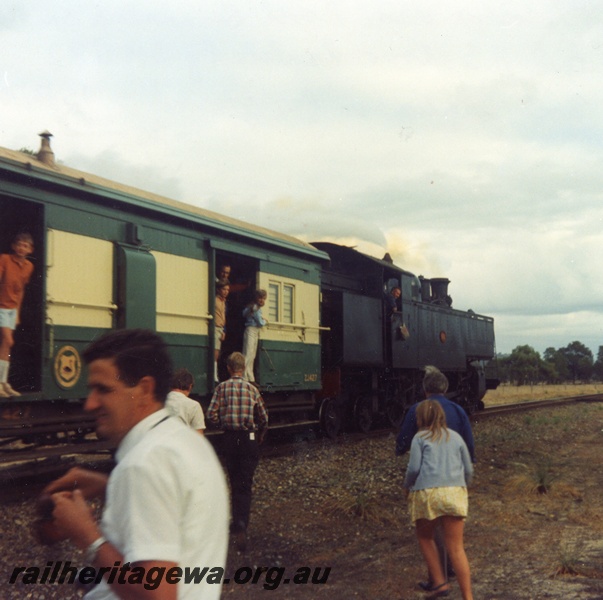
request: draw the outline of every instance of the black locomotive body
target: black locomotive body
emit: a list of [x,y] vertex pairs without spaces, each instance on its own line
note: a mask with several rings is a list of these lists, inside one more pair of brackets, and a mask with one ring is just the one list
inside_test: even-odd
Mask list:
[[[494,355],[494,326],[492,318],[454,309],[447,290],[448,280],[439,278],[431,280],[416,276],[395,266],[389,259],[377,260],[351,248],[328,243],[313,243],[316,247],[330,255],[330,264],[322,270],[322,325],[327,328],[322,337],[323,379],[323,395],[333,399],[331,414],[331,428],[339,427],[339,418],[351,422],[361,430],[367,431],[376,419],[382,419],[393,425],[399,425],[407,406],[423,398],[421,384],[424,366],[433,364],[445,373],[450,381],[449,395],[469,412],[483,407],[482,399],[488,388],[496,387],[496,380],[486,380],[485,365]],[[386,298],[396,286],[401,292],[395,311],[391,312]]]

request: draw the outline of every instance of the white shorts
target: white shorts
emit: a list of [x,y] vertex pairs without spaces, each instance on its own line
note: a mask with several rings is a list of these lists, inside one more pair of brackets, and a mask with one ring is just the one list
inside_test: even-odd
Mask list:
[[18,309],[12,309],[0,308],[0,328],[8,328],[12,330],[16,328],[17,317]]
[[222,342],[221,338],[224,332],[224,327],[215,327],[215,331],[214,348],[216,351],[220,351],[221,349]]

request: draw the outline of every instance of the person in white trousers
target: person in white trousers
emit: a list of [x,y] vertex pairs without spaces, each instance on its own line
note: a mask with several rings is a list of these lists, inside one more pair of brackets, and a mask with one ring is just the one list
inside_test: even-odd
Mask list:
[[250,382],[255,382],[254,371],[254,364],[257,352],[260,330],[268,322],[262,317],[261,308],[264,306],[267,296],[266,290],[255,290],[254,297],[254,301],[243,310],[243,315],[245,318],[245,327],[243,343],[243,353],[245,357],[245,367],[244,378]]

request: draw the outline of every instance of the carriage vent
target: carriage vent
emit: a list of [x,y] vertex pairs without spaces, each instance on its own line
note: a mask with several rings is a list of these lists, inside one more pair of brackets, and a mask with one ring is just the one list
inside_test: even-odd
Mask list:
[[37,154],[37,159],[48,166],[53,167],[55,166],[55,157],[50,145],[50,139],[52,136],[51,132],[45,131],[39,134],[41,138],[41,144],[40,149]]

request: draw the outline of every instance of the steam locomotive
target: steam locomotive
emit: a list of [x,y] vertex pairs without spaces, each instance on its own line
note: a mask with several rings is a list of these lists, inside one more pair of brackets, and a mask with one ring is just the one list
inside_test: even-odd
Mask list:
[[[492,318],[452,308],[445,279],[424,279],[395,266],[389,257],[378,260],[351,248],[324,242],[311,243],[73,169],[55,161],[48,132],[44,132],[37,155],[0,148],[0,252],[8,253],[15,234],[26,231],[34,237],[34,274],[27,288],[11,358],[10,383],[21,395],[0,400],[0,438],[45,441],[82,439],[92,428],[91,418],[81,410],[87,391],[81,353],[90,341],[112,328],[149,328],[158,331],[169,345],[176,367],[185,367],[195,376],[194,397],[206,406],[213,391],[214,308],[216,275],[221,265],[230,265],[232,292],[228,299],[227,333],[222,355],[242,348],[243,326],[241,313],[256,288],[269,292],[264,312],[269,324],[263,328],[255,367],[257,380],[270,413],[272,426],[283,428],[318,422],[329,436],[336,436],[343,426],[367,431],[378,421],[398,425],[407,407],[421,398],[422,367],[432,363],[446,373],[451,383],[449,395],[470,411],[480,408],[484,393],[496,383],[486,377],[485,365],[494,355],[494,327]],[[401,291],[394,307],[384,301],[394,287]]]

